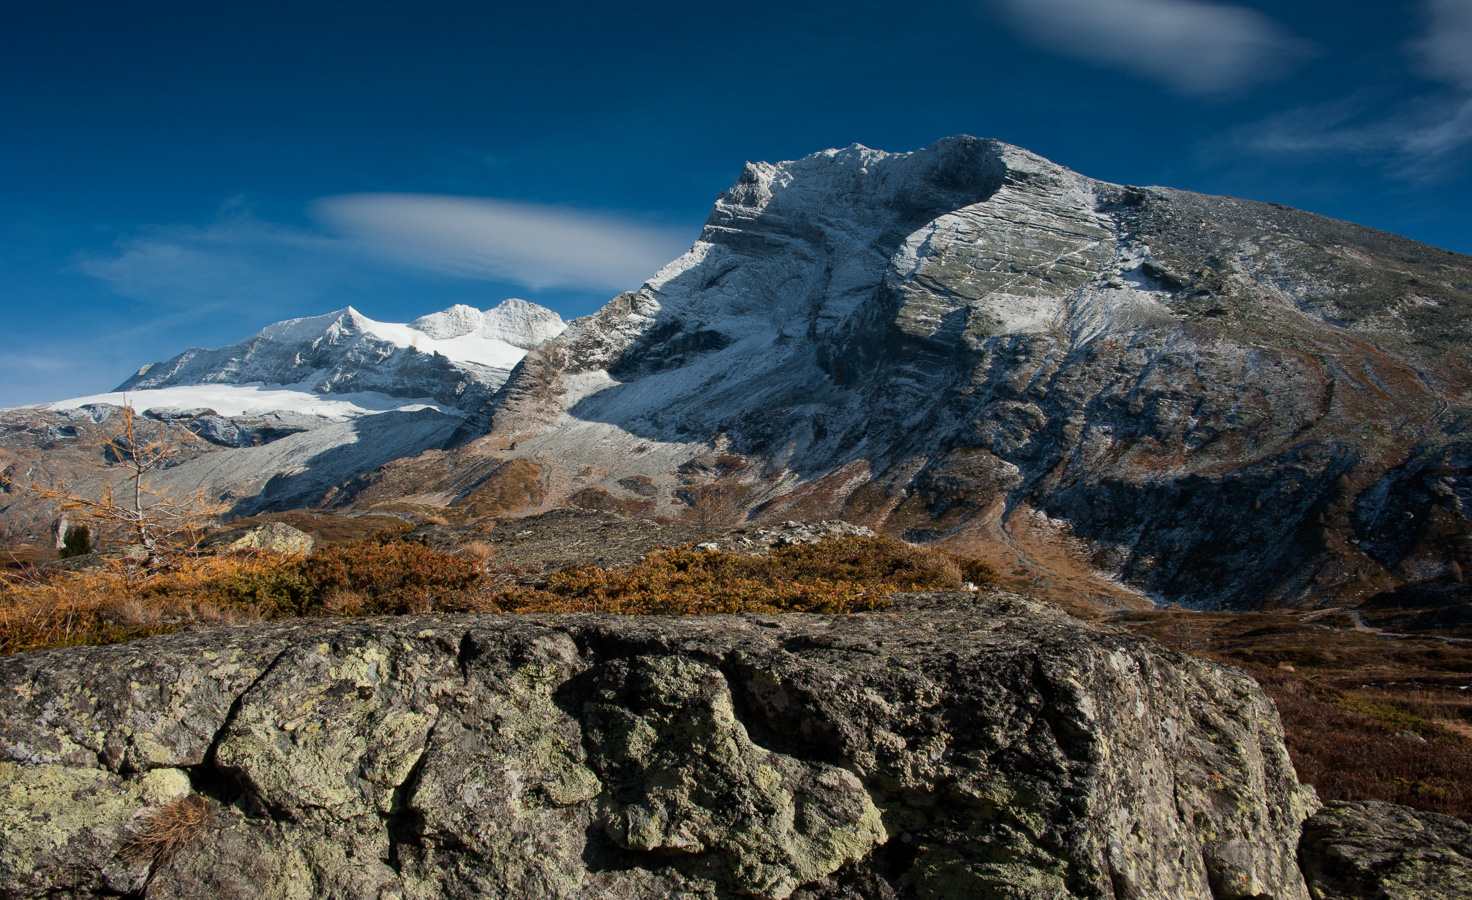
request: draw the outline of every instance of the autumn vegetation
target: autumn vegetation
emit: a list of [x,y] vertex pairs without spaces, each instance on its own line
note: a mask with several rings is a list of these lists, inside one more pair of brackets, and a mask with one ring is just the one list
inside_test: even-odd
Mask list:
[[167,567],[149,568],[125,559],[79,572],[29,569],[0,579],[0,655],[35,649],[117,642],[201,625],[245,623],[311,616],[352,616],[479,612],[486,613],[585,612],[680,615],[753,612],[849,613],[882,608],[897,590],[950,590],[991,581],[991,572],[982,563],[880,537],[855,537],[778,548],[765,555],[714,551],[690,546],[656,549],[637,564],[619,569],[579,566],[546,574],[494,563],[485,545],[473,543],[455,554],[438,552],[391,531],[366,539],[329,546],[307,557],[282,556],[261,551],[178,558]]

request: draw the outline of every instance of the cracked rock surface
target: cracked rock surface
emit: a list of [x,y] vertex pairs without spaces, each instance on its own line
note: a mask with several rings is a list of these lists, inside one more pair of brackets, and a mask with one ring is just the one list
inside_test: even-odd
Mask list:
[[[0,885],[3,897],[97,897],[140,892],[150,898],[664,898],[669,896],[795,898],[1292,898],[1309,898],[1296,858],[1301,823],[1317,806],[1312,790],[1296,783],[1272,704],[1242,672],[1171,652],[1135,635],[1093,628],[1058,611],[1009,594],[910,595],[882,615],[675,618],[453,616],[311,621],[176,634],[122,645],[31,653],[0,660]],[[172,798],[204,795],[214,810],[202,832],[153,860],[124,850]]]
[[1472,826],[1455,818],[1378,801],[1332,802],[1306,822],[1299,854],[1314,900],[1454,900],[1472,895]]

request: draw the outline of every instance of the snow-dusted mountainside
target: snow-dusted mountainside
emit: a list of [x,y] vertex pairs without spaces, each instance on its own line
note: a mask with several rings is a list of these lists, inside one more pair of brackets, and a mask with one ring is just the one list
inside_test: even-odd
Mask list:
[[[254,409],[296,409],[302,403],[345,415],[355,414],[348,406],[320,406],[320,398],[293,399],[282,392],[329,396],[378,394],[424,404],[429,400],[446,408],[471,410],[485,403],[529,349],[560,333],[566,326],[555,312],[523,300],[510,299],[485,312],[462,304],[405,325],[373,321],[350,307],[326,315],[285,321],[267,327],[249,338],[218,350],[191,349],[165,362],[147,365],[115,390],[135,396],[135,408],[147,408],[156,398],[139,393],[171,388],[231,385],[274,390]],[[235,408],[253,398],[239,392],[219,391],[198,395]],[[365,395],[366,407],[346,397],[344,402],[368,412],[375,401]],[[172,399],[185,400],[164,395],[158,398],[162,406]]]
[[[123,403],[164,427],[197,436],[179,462],[154,478],[155,487],[201,488],[230,502],[234,514],[316,505],[339,485],[393,461],[444,445],[470,411],[486,403],[526,353],[567,327],[555,312],[516,298],[485,311],[461,305],[403,324],[377,322],[351,309],[273,324],[248,339],[218,350],[191,349],[169,361],[146,366],[113,392],[0,412],[0,474],[40,481],[64,480],[74,490],[100,489],[101,475],[92,467]],[[54,509],[0,478],[0,528],[17,541],[45,533]]]
[[1248,605],[1357,594],[1427,577],[1455,577],[1472,559],[1462,502],[1472,502],[1471,375],[1472,259],[1390,235],[1270,204],[1098,182],[1007,144],[959,136],[914,153],[892,154],[855,146],[780,164],[751,164],[717,203],[696,246],[645,283],[530,354],[506,386],[459,431],[463,448],[380,473],[342,494],[364,508],[406,492],[452,504],[469,515],[535,510],[567,502],[631,511],[671,512],[714,496],[763,517],[843,516],[921,540],[940,540],[1071,588],[1123,602],[1133,593],[1203,605]]

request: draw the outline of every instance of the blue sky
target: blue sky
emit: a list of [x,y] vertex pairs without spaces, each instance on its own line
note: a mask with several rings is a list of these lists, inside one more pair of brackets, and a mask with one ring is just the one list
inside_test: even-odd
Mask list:
[[400,322],[462,301],[486,308],[508,296],[526,297],[574,317],[637,283],[694,241],[711,203],[749,160],[780,160],[851,143],[910,151],[957,132],[1005,139],[1093,177],[1277,201],[1472,253],[1472,0],[1214,3],[1203,0],[966,0],[713,4],[658,2],[619,4],[255,0],[246,4],[6,2],[0,37],[0,306],[10,338],[0,345],[0,407],[108,390],[139,366],[193,346],[223,346],[272,321],[353,305],[374,318]]

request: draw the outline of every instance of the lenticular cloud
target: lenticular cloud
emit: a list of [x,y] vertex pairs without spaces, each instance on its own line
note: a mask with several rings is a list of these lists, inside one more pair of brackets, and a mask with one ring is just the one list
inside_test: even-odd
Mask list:
[[1057,52],[1120,68],[1162,83],[1184,94],[1205,94],[1228,91],[1285,73],[1308,49],[1306,44],[1291,37],[1269,17],[1247,7],[1196,0],[994,0],[1017,28],[1038,43]]
[[418,267],[465,276],[511,280],[532,288],[567,287],[615,290],[634,289],[661,267],[689,247],[689,234],[606,215],[497,199],[414,194],[356,194],[324,198],[315,204],[312,212],[328,226],[372,250]]

